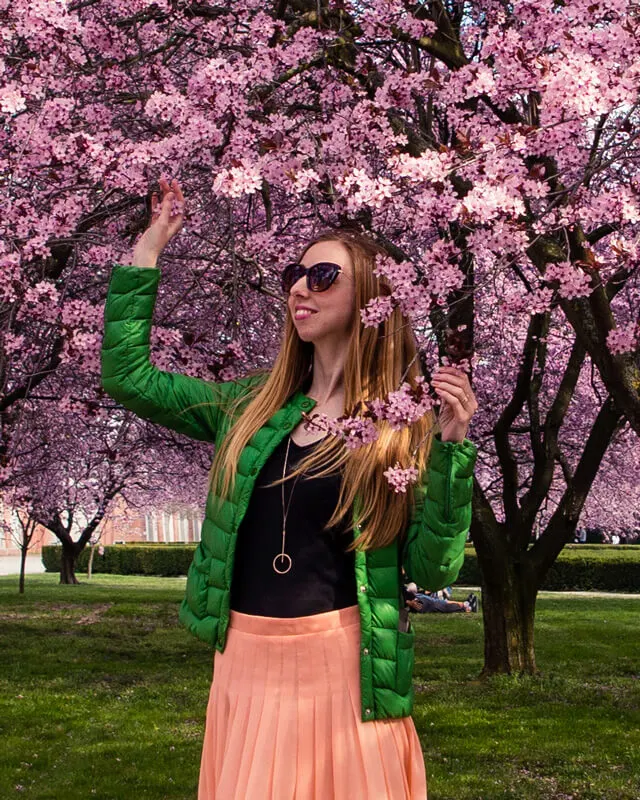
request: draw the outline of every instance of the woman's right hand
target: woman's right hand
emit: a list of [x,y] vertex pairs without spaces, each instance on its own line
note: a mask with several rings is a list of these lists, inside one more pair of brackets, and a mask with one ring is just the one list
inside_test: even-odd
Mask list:
[[[184,216],[184,197],[177,180],[173,178],[171,185],[162,177],[159,184],[163,197],[159,203],[156,191],[152,195],[152,219],[150,224],[136,244],[134,249],[133,264],[139,266],[154,266],[163,249],[182,227]],[[174,200],[177,204],[178,213],[171,215],[172,207]]]

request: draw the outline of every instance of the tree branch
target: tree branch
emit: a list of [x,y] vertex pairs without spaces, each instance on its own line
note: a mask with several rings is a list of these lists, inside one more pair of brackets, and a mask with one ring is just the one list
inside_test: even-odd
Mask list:
[[582,510],[593,482],[597,476],[600,465],[613,436],[623,417],[610,394],[602,406],[592,427],[584,449],[574,473],[573,479],[568,485],[556,510],[552,516],[542,536],[538,538],[529,552],[540,585],[549,569],[553,564],[566,543],[572,539]]

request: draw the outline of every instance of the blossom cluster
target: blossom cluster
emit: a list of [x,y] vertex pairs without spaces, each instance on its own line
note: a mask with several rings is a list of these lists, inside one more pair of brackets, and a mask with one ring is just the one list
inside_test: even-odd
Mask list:
[[26,109],[26,102],[24,96],[17,89],[6,86],[0,89],[0,111],[4,114],[16,114]]
[[11,333],[6,333],[4,337],[4,350],[7,355],[11,355],[21,350],[25,345],[25,335],[15,335]]
[[301,194],[311,188],[321,180],[320,176],[315,169],[299,169],[287,174],[291,177],[291,190],[296,194]]
[[414,265],[409,261],[396,262],[394,259],[387,255],[378,254],[375,259],[376,265],[373,272],[380,277],[387,278],[391,284],[400,284],[411,283],[416,280],[417,275]]
[[[415,389],[408,382],[404,382],[398,391],[392,392],[383,400],[377,398],[364,404],[364,409],[360,414],[346,415],[334,419],[323,414],[304,415],[306,429],[310,431],[323,431],[342,439],[347,449],[356,449],[377,440],[379,433],[376,423],[382,420],[387,421],[392,429],[399,430],[414,423],[432,408],[439,401],[431,399],[427,392],[428,383],[423,376],[417,376]],[[406,486],[417,478],[417,472],[413,467],[402,468],[397,464],[384,473],[390,486],[397,492],[406,490]]]
[[628,323],[610,331],[607,337],[607,345],[612,354],[621,354],[627,352],[634,352],[640,345],[640,325],[633,323]]
[[412,183],[444,181],[453,165],[452,153],[427,151],[419,156],[413,156],[407,153],[395,154],[388,159],[388,168],[399,178],[404,178]]
[[392,312],[395,305],[394,300],[392,296],[377,296],[368,301],[365,308],[359,310],[362,322],[365,327],[376,327],[387,319]]
[[23,296],[23,302],[18,313],[18,319],[22,319],[28,316],[36,319],[53,323],[57,321],[60,315],[59,299],[60,295],[54,284],[48,281],[40,281],[34,286],[27,289]]
[[503,312],[516,314],[525,313],[531,315],[545,313],[551,309],[556,292],[553,288],[546,286],[541,286],[532,292],[520,293],[507,297],[503,297],[499,303],[499,307]]
[[317,413],[311,417],[305,416],[305,428],[309,431],[323,431],[342,439],[347,448],[353,450],[377,440],[379,433],[374,424],[372,419],[364,416],[344,416],[337,418],[331,418],[324,414]]
[[402,468],[398,461],[394,466],[386,470],[383,474],[392,488],[397,493],[406,493],[408,485],[416,482],[418,477],[418,471],[416,467]]
[[212,188],[214,193],[231,198],[237,198],[243,195],[250,195],[260,190],[263,179],[258,165],[254,164],[249,166],[241,165],[221,170],[214,179]]
[[58,410],[62,413],[77,414],[81,416],[84,416],[87,407],[85,402],[74,398],[71,395],[67,394],[58,399],[57,406]]
[[[20,257],[18,253],[2,253],[0,249],[0,301],[4,303],[12,303],[17,300],[20,292],[21,285],[20,276],[21,278]],[[2,248],[2,244],[0,242],[0,248]]]
[[71,327],[81,327],[88,330],[97,331],[102,330],[104,309],[103,304],[94,304],[77,298],[67,300],[64,304],[61,309],[60,319],[63,325]]
[[545,273],[545,278],[550,281],[555,280],[559,281],[558,293],[565,299],[570,299],[587,296],[592,292],[591,277],[568,261],[563,262],[553,263],[548,265]]
[[386,401],[374,399],[369,405],[376,418],[386,420],[394,430],[400,430],[414,423],[433,408],[434,402],[427,392],[426,388],[428,384],[423,376],[416,377],[417,386],[415,390],[408,382],[404,382],[398,390],[388,394]]
[[102,334],[98,332],[91,332],[74,329],[65,337],[63,346],[60,356],[60,363],[65,364],[73,364],[75,368],[80,368],[88,374],[95,374],[100,372],[100,353],[102,342]]
[[376,209],[381,209],[387,200],[393,197],[393,183],[388,177],[370,177],[364,169],[357,168],[342,176],[338,177],[335,182],[338,189],[346,200],[348,210],[353,213],[364,206]]
[[432,20],[416,18],[401,0],[369,0],[368,7],[369,13],[361,18],[360,23],[366,36],[374,39],[382,35],[387,36],[391,28],[396,27],[416,39],[432,34],[435,30],[436,26]]
[[188,119],[189,109],[187,99],[181,94],[177,92],[171,93],[165,93],[156,91],[151,94],[146,102],[144,109],[145,115],[151,119],[161,119],[167,121],[173,121],[177,124],[180,124]]
[[432,304],[431,297],[431,290],[420,281],[415,267],[411,261],[405,261],[397,262],[388,256],[376,255],[376,261],[375,274],[386,280],[393,290],[390,295],[379,295],[369,300],[364,308],[360,310],[361,319],[365,327],[376,327],[386,320],[391,314],[395,307],[399,307],[402,314],[411,317],[427,313]]

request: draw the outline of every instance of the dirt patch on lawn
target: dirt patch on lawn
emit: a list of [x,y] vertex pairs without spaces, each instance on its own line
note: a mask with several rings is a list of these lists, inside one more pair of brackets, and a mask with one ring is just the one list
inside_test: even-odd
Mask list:
[[109,603],[101,604],[94,607],[90,613],[75,621],[75,624],[80,625],[86,625],[93,624],[99,621],[101,615],[106,611],[112,607],[115,603],[111,602]]
[[[67,619],[79,625],[88,625],[99,621],[102,614],[113,606],[113,602],[89,606],[85,604],[72,603],[37,604],[29,611],[6,611],[0,612],[0,621],[36,620],[51,616],[53,611],[58,618]],[[78,614],[82,614],[79,619],[74,619]]]

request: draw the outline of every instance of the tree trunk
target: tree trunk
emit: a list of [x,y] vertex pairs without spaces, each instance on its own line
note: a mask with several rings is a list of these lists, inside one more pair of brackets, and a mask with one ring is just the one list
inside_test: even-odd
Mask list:
[[87,575],[87,579],[90,580],[92,576],[92,565],[94,557],[95,550],[98,544],[90,546],[90,554],[88,562]]
[[25,586],[25,581],[26,559],[28,550],[28,546],[21,546],[21,561],[20,565],[19,586],[19,594],[24,594]]
[[[502,673],[537,674],[534,646],[534,624],[537,589],[534,577],[525,565],[516,563],[507,557],[503,560],[501,569],[496,568],[482,569],[482,605],[484,628],[485,658],[482,676]],[[485,579],[485,575],[491,575],[490,582]]]
[[75,572],[76,561],[78,556],[78,553],[75,547],[69,547],[63,544],[62,549],[60,580],[60,584],[78,584],[79,582],[76,577]]

